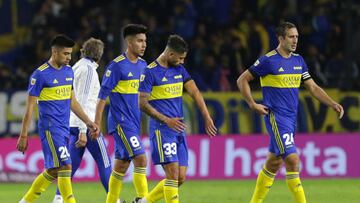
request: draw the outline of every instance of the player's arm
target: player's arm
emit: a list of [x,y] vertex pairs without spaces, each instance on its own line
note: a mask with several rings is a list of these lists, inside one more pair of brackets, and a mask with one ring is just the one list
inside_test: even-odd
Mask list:
[[188,80],[184,85],[184,87],[188,93],[193,99],[200,110],[204,119],[205,123],[205,127],[206,133],[210,136],[215,136],[217,131],[217,130],[209,113],[202,95],[193,80]]
[[251,94],[251,91],[249,82],[253,80],[255,78],[249,70],[247,70],[241,74],[237,80],[237,85],[242,95],[247,103],[251,109],[255,110],[256,112],[262,115],[268,114],[268,108],[265,106],[261,104],[256,103]]
[[[86,108],[86,103],[90,94],[92,96],[91,91],[94,84],[92,83],[94,75],[94,70],[93,69],[83,65],[84,66],[79,66],[77,71],[75,72],[74,91],[76,97],[78,102],[83,109],[86,114],[88,115],[90,110]],[[85,134],[86,134],[87,130],[86,124],[79,119],[80,118],[75,118],[75,122],[78,127],[80,133]]]
[[22,126],[21,130],[20,135],[17,142],[17,150],[24,153],[27,149],[28,145],[28,128],[30,124],[31,121],[34,108],[35,105],[37,100],[37,97],[28,95],[26,105],[26,109],[22,122]]
[[310,78],[310,79],[304,81],[304,85],[309,92],[314,97],[319,101],[325,104],[330,107],[336,111],[340,119],[341,119],[344,113],[343,107],[332,99],[322,88],[315,83],[313,79]]
[[174,130],[178,132],[181,132],[185,130],[186,126],[181,120],[183,119],[181,118],[170,118],[163,114],[159,112],[153,107],[150,105],[148,99],[149,101],[150,94],[145,92],[140,92],[139,96],[140,98],[140,108],[143,112],[152,117],[164,123],[168,126]]
[[72,112],[74,112],[76,116],[80,118],[86,125],[91,131],[91,134],[96,136],[96,138],[99,134],[99,128],[95,123],[91,121],[84,111],[81,106],[78,102],[75,97],[74,91],[72,91],[71,100],[71,108]]
[[[93,71],[92,69],[87,67],[88,66],[79,66],[77,71],[74,74],[74,89],[75,95],[78,100],[78,102],[88,116],[90,110],[86,108],[86,102],[88,99],[89,94],[91,94],[92,87],[93,85],[92,81],[94,76]],[[87,127],[85,123],[81,121],[78,117],[75,117],[74,122],[78,129],[79,130],[78,139],[75,144],[76,148],[84,147],[86,146],[87,140]]]
[[96,110],[95,119],[95,123],[99,126],[101,125],[103,112],[106,104],[106,100],[101,99],[99,98],[97,103]]

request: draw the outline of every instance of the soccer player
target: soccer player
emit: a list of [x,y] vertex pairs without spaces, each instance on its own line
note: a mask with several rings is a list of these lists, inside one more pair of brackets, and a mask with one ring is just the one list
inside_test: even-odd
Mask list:
[[45,162],[45,169],[34,181],[31,187],[23,197],[20,203],[27,203],[32,202],[37,199],[56,178],[58,179],[58,186],[65,203],[72,203],[76,202],[72,191],[71,178],[71,158],[68,150],[70,109],[82,120],[91,131],[93,136],[97,136],[99,129],[96,124],[91,121],[85,113],[76,99],[73,91],[72,91],[74,76],[73,70],[68,65],[71,59],[72,48],[75,44],[74,41],[64,35],[57,35],[51,42],[51,58],[45,63],[35,70],[31,76],[28,91],[28,95],[25,114],[23,119],[21,132],[17,142],[17,149],[21,152],[25,152],[28,146],[28,128],[34,108],[35,103],[38,103],[39,117],[38,126]]
[[[96,70],[99,62],[104,50],[104,43],[98,39],[91,38],[84,42],[81,51],[81,59],[73,66],[74,76],[74,93],[80,104],[92,121],[95,121],[95,111],[97,99],[100,88],[100,84],[98,74]],[[86,148],[87,148],[97,164],[98,169],[103,187],[108,193],[108,183],[111,172],[111,163],[106,147],[105,141],[102,135],[98,138],[94,140],[90,140],[90,133],[87,129],[86,124],[79,119],[72,111],[70,117],[70,136],[69,151],[71,155],[72,165],[72,171],[71,176],[73,176],[79,167]],[[58,188],[53,203],[62,203],[63,201]]]
[[[340,119],[344,112],[343,107],[328,96],[323,89],[318,86],[309,75],[307,66],[301,56],[294,53],[296,49],[298,41],[298,31],[294,24],[287,22],[282,22],[276,30],[276,34],[279,42],[278,48],[261,57],[247,70],[238,78],[237,84],[241,93],[244,97],[250,108],[262,115],[265,115],[265,122],[267,130],[270,136],[269,153],[265,165],[258,175],[255,189],[250,203],[258,203],[263,201],[272,185],[277,172],[284,162],[286,169],[286,182],[289,189],[298,203],[302,203],[306,202],[304,191],[299,175],[299,157],[296,150],[294,139],[296,128],[296,124],[298,104],[298,95],[300,84],[303,83],[306,88],[316,99],[330,107],[337,112]],[[263,95],[263,104],[256,103],[251,95],[249,83],[255,77],[260,77],[260,79]]]
[[209,136],[215,136],[217,130],[210,116],[203,98],[194,81],[193,81],[183,65],[188,49],[187,43],[179,35],[170,35],[166,47],[162,54],[153,62],[149,64],[142,77],[139,89],[140,95],[140,109],[151,117],[150,122],[150,136],[152,157],[154,164],[162,165],[167,177],[159,183],[141,202],[154,202],[160,199],[165,198],[166,203],[172,203],[179,202],[178,187],[185,181],[186,171],[188,164],[188,153],[185,132],[186,125],[183,122],[182,96],[184,87],[193,99],[201,112],[205,122],[205,130]]
[[147,64],[141,57],[144,53],[146,48],[146,35],[147,29],[145,26],[137,24],[128,24],[123,29],[123,36],[127,45],[126,52],[114,59],[108,66],[102,80],[98,103],[96,109],[95,123],[100,124],[107,97],[110,96],[110,107],[108,119],[108,126],[109,134],[113,135],[115,142],[115,158],[113,170],[109,182],[109,189],[106,202],[111,203],[116,202],[120,195],[122,188],[123,178],[132,160],[134,165],[133,180],[137,195],[134,201],[143,197],[148,193],[148,186],[146,176],[146,169],[147,161],[143,145],[140,138],[140,110],[138,104],[138,91],[140,76]]

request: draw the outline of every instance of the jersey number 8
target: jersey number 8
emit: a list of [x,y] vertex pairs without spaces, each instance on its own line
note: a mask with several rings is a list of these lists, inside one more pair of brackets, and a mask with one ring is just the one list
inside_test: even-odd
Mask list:
[[136,136],[132,136],[131,138],[130,136],[130,141],[132,146],[135,148],[140,146],[140,142],[138,140]]

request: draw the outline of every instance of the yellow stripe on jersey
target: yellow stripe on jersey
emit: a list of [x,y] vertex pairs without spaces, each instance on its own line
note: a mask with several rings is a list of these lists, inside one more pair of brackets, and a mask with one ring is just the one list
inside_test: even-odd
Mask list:
[[119,56],[112,61],[119,62],[125,59],[125,56],[121,55]]
[[271,51],[266,54],[265,55],[265,56],[270,57],[277,54],[276,50],[273,50]]
[[157,63],[155,62],[150,63],[147,67],[149,68],[152,68],[157,66]]
[[181,97],[183,93],[183,82],[179,82],[179,83],[168,84],[157,86],[153,86],[153,88],[150,94],[150,96],[149,100],[168,99],[174,98]]
[[118,83],[112,91],[113,92],[115,92],[123,94],[137,94],[138,92],[139,84],[139,80],[137,79],[133,79],[135,80],[122,80],[118,82]]
[[38,70],[42,71],[48,68],[50,66],[46,63],[42,65],[38,68]]
[[267,75],[264,77],[260,77],[261,87],[267,87],[286,88],[299,88],[301,83],[301,74],[282,74],[278,75]]
[[72,86],[70,85],[61,85],[63,86],[47,87],[42,89],[39,96],[39,101],[44,101],[59,100],[63,100],[70,99],[71,97],[71,92]]
[[164,155],[162,147],[162,143],[161,134],[160,130],[155,130],[156,140],[157,140],[158,150],[160,158],[160,161],[161,163],[164,162]]
[[58,157],[56,151],[56,150],[53,143],[52,137],[50,131],[45,131],[46,137],[46,139],[49,145],[50,149],[50,150],[52,154],[53,159],[54,167],[58,167],[60,166],[59,163]]

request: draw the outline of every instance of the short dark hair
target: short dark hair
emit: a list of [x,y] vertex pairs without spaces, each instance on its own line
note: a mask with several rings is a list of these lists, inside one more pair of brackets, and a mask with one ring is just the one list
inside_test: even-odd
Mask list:
[[126,38],[128,36],[139,34],[146,34],[148,29],[147,28],[147,27],[141,24],[127,24],[127,25],[123,27],[123,37]]
[[281,36],[285,36],[286,34],[286,32],[288,29],[295,28],[297,27],[292,23],[288,22],[281,22],[277,28],[276,29],[276,33],[277,37]]
[[170,35],[167,42],[167,47],[173,50],[178,53],[183,53],[188,51],[188,45],[184,39],[181,36],[177,35]]
[[65,47],[69,48],[74,46],[75,44],[75,43],[72,39],[67,36],[63,34],[58,34],[60,35],[56,35],[51,41],[50,45],[51,47],[56,46],[61,47]]

